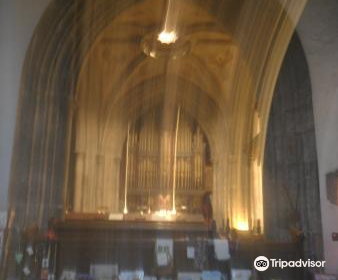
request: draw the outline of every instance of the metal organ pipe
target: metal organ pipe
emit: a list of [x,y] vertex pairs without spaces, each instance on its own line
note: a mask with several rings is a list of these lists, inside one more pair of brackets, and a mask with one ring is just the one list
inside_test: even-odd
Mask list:
[[[176,122],[174,130],[168,130],[168,126],[161,128],[160,123],[157,122],[158,113],[154,110],[147,115],[131,127],[128,123],[128,128],[126,148],[126,162],[124,212],[130,211],[138,206],[145,206],[150,211],[154,207],[153,196],[160,194],[166,195],[172,191],[172,206],[172,211],[176,211],[176,203],[181,203],[176,200],[177,191],[182,197],[182,205],[190,202],[189,198],[193,198],[194,205],[199,194],[195,191],[203,190],[205,177],[203,172],[205,165],[205,141],[202,131],[196,124],[185,118],[181,113],[181,107],[177,108]],[[128,203],[128,194],[129,196],[129,206]]]
[[126,160],[125,177],[125,181],[124,204],[124,211],[123,209],[124,214],[128,213],[127,204],[127,200],[128,182],[128,166],[129,148],[129,135],[130,125],[128,122],[127,135],[126,152]]
[[176,174],[177,150],[178,131],[179,126],[180,114],[180,106],[178,107],[177,116],[176,126],[175,137],[174,152],[174,156],[173,175],[173,185],[172,204],[172,209],[173,213],[176,213],[176,203],[175,199],[176,193]]

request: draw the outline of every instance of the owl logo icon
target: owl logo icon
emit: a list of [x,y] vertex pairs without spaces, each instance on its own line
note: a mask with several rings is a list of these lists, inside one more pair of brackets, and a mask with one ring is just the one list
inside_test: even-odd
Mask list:
[[268,269],[269,265],[269,260],[264,256],[261,256],[257,257],[254,261],[254,266],[256,269],[256,270],[260,271],[264,271]]

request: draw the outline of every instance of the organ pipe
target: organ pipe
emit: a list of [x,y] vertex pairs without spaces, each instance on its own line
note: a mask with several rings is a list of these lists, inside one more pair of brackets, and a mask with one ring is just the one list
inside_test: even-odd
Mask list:
[[175,211],[179,204],[185,205],[189,205],[189,199],[193,198],[194,204],[198,203],[200,192],[204,187],[204,183],[205,151],[206,144],[202,133],[198,126],[186,119],[179,107],[176,116],[175,126],[173,131],[163,130],[160,123],[156,121],[157,113],[154,111],[147,115],[135,125],[128,124],[128,128],[126,148],[126,179],[124,184],[125,192],[124,204],[126,209],[130,211],[139,210],[138,206],[146,206],[149,211],[153,209],[154,198],[161,194],[165,194],[172,192],[172,210]]
[[177,153],[177,147],[178,133],[180,114],[180,105],[178,108],[177,115],[176,127],[175,136],[174,153],[174,157],[173,176],[173,185],[172,204],[172,209],[173,213],[176,213],[176,204],[175,200],[176,192],[176,171]]
[[128,213],[127,204],[127,200],[128,182],[128,166],[129,148],[129,134],[130,126],[128,122],[127,136],[126,151],[126,160],[125,177],[125,183],[124,200],[124,209],[123,211],[125,214]]

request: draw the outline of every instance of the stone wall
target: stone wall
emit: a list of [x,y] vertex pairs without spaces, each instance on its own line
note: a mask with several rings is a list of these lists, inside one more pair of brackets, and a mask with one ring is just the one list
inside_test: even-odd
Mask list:
[[321,205],[323,232],[324,249],[326,264],[325,269],[327,273],[331,273],[338,274],[338,242],[332,240],[332,233],[338,232],[338,207],[330,202],[327,198],[326,181],[326,174],[335,170],[338,168],[338,131],[337,127],[338,113],[338,33],[338,1],[334,0],[310,0],[307,5],[306,8],[297,28],[309,66],[312,87],[317,151],[318,157],[319,180],[321,199]]

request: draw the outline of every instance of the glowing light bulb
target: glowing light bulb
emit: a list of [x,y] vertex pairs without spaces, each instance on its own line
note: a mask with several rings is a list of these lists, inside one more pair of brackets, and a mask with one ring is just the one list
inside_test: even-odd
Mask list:
[[248,231],[249,229],[248,223],[244,221],[238,221],[237,224],[237,229],[241,231]]
[[174,31],[169,32],[165,30],[164,30],[160,33],[159,33],[157,38],[158,40],[159,41],[164,44],[170,44],[175,43],[178,38],[176,32]]
[[125,214],[129,213],[128,212],[127,208],[124,208],[123,213]]

